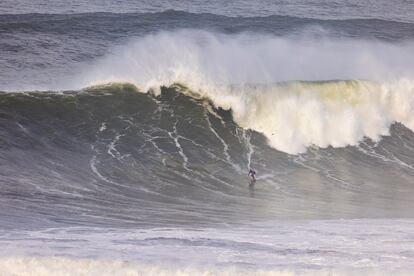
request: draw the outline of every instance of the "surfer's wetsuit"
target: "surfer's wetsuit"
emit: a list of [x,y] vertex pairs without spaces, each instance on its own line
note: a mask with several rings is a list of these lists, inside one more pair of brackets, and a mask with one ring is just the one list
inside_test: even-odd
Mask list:
[[256,171],[255,171],[251,169],[250,168],[248,175],[250,178],[251,176],[252,181],[256,181]]

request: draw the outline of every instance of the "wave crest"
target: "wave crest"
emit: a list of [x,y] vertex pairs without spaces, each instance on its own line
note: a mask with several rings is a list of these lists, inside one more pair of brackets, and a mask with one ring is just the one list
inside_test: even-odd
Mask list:
[[[315,40],[247,34],[229,35],[213,34],[208,31],[184,31],[166,32],[147,36],[115,50],[112,54],[95,64],[77,81],[82,87],[111,82],[126,82],[136,85],[139,90],[144,92],[151,91],[156,94],[160,92],[160,87],[180,84],[182,92],[208,98],[218,107],[232,110],[236,122],[242,127],[252,129],[264,134],[273,148],[292,154],[304,152],[308,146],[329,147],[341,147],[358,144],[365,136],[375,141],[388,134],[390,125],[394,122],[400,122],[412,130],[414,129],[413,113],[414,107],[414,59],[410,53],[411,43],[398,45],[369,41],[343,40]],[[346,79],[351,81],[320,81]]]

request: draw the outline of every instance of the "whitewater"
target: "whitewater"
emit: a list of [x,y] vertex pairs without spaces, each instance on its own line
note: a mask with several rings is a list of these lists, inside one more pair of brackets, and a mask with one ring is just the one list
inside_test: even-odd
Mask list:
[[[319,1],[279,3],[237,1],[230,5],[215,1],[204,3],[181,1],[174,2],[76,1],[72,3],[18,0],[18,5],[9,1],[0,2],[0,246],[0,275],[401,275],[411,275],[414,268],[414,199],[414,31],[412,7],[404,1],[371,3],[360,1],[323,3]],[[250,167],[258,171],[257,184],[251,185],[246,175]]]

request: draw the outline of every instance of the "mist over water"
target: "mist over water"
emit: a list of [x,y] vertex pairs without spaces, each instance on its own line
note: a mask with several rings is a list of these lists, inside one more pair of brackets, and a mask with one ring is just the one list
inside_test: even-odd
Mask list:
[[[174,273],[178,275],[218,274],[229,275],[356,275],[408,275],[413,271],[414,145],[414,27],[411,5],[403,1],[377,2],[352,1],[346,3],[311,1],[236,1],[227,4],[217,1],[205,3],[183,1],[129,2],[122,1],[26,2],[0,2],[0,101],[0,248],[0,275],[154,275]],[[251,167],[259,173],[253,186],[246,174]]]
[[113,50],[110,54],[85,71],[86,79],[81,87],[94,82],[117,81],[127,81],[142,86],[144,90],[150,86],[169,85],[175,82],[202,87],[202,85],[236,84],[271,84],[276,82],[297,81],[357,80],[386,81],[404,78],[412,79],[414,74],[413,69],[414,59],[411,54],[414,42],[388,43],[376,40],[346,39],[332,38],[328,36],[315,38],[306,34],[290,36],[259,35],[251,33],[232,35],[193,30],[182,30],[173,32],[162,32],[142,37]]

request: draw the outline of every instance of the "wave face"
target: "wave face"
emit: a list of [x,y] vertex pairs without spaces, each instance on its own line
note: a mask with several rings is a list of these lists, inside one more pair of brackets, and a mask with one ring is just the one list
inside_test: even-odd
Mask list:
[[[11,217],[2,223],[14,227],[32,217],[37,221],[39,216],[52,226],[72,223],[92,225],[168,225],[238,223],[279,217],[314,218],[343,217],[412,216],[409,199],[413,194],[408,190],[413,173],[414,149],[412,132],[401,124],[393,125],[390,135],[377,142],[367,139],[355,147],[318,149],[312,148],[302,155],[289,155],[269,148],[265,137],[256,132],[243,129],[233,120],[231,112],[216,108],[208,101],[189,97],[171,88],[164,88],[158,96],[138,93],[132,85],[116,84],[85,91],[58,93],[35,92],[31,93],[1,93],[2,151],[3,179],[7,184],[2,188],[3,209]],[[254,166],[260,173],[260,192],[247,189],[246,170]],[[395,195],[391,198],[383,196],[391,192]],[[363,200],[369,195],[370,201]]]

